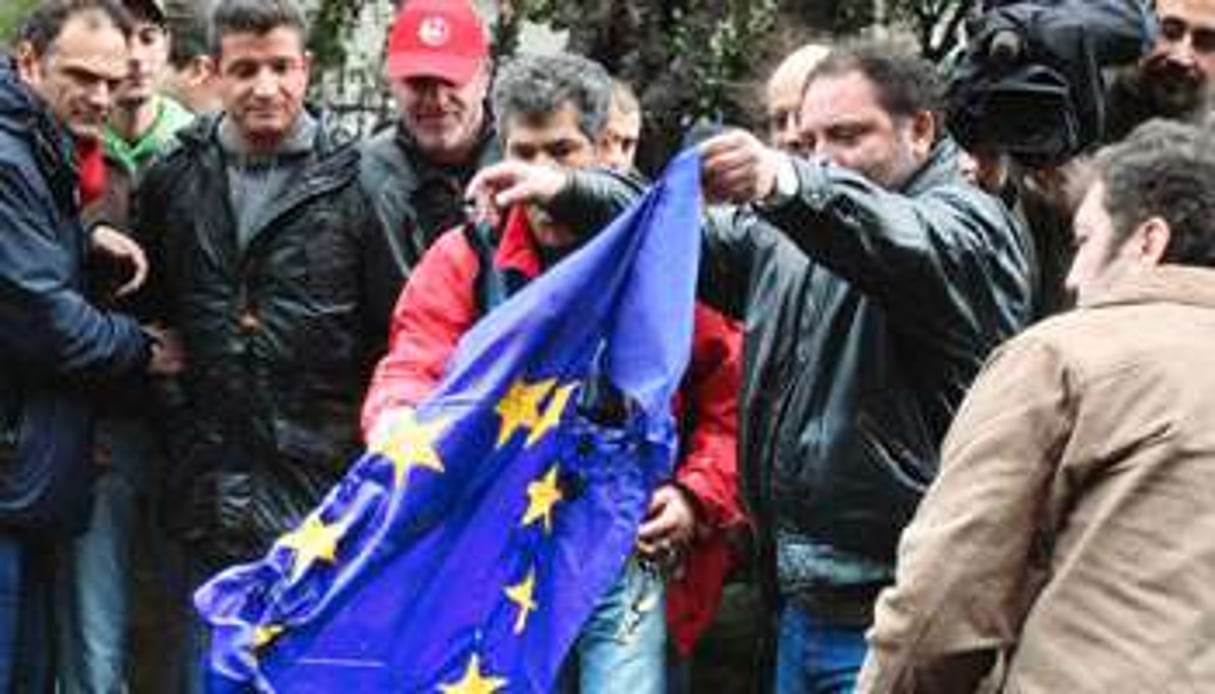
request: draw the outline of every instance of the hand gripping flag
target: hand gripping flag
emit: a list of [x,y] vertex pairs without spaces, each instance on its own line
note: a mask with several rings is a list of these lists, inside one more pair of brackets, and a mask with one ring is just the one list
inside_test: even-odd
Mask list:
[[[581,625],[624,568],[652,490],[672,472],[676,432],[669,406],[689,359],[700,239],[699,159],[692,151],[678,158],[652,190],[582,249],[561,262],[476,325],[461,341],[436,392],[394,426],[384,443],[365,453],[297,530],[281,538],[262,560],[231,568],[204,585],[194,598],[212,634],[207,672],[213,691],[312,692],[549,692]],[[594,412],[605,389],[617,394],[619,417],[608,426]]]

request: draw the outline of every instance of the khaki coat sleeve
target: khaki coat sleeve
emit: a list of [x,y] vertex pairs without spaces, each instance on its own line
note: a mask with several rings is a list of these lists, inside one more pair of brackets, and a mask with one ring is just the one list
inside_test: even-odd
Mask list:
[[1066,364],[1055,347],[1027,334],[1007,344],[993,355],[965,400],[944,443],[941,473],[929,490],[899,546],[896,584],[882,593],[875,609],[875,623],[868,635],[870,652],[857,689],[861,692],[974,692],[996,663],[1015,644],[1022,623],[1045,575],[1049,543],[1046,534],[1050,484],[1073,426],[1075,399]]

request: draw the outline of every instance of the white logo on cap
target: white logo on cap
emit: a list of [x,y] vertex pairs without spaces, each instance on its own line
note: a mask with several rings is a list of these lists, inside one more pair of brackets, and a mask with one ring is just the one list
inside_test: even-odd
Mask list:
[[424,44],[431,47],[440,47],[447,43],[450,37],[450,26],[447,20],[440,16],[432,16],[423,19],[419,27],[418,34],[419,40]]

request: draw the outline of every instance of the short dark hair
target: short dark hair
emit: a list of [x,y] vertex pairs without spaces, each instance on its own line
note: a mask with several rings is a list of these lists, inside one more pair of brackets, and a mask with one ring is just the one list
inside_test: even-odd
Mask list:
[[166,24],[166,16],[154,0],[123,0],[123,4],[134,20],[139,21],[144,21],[164,27]]
[[492,92],[492,104],[500,137],[506,138],[505,125],[513,118],[533,119],[546,117],[558,111],[567,102],[579,110],[579,128],[593,142],[600,136],[607,122],[612,90],[612,80],[605,68],[593,60],[567,53],[552,55],[522,55],[505,64],[496,77]]
[[879,104],[890,115],[896,117],[911,117],[926,111],[938,116],[937,123],[943,122],[939,118],[943,102],[943,88],[935,67],[920,56],[916,50],[904,42],[868,39],[849,42],[835,46],[808,74],[802,90],[803,97],[812,83],[821,78],[842,76],[857,71],[874,85]]
[[168,59],[173,68],[179,70],[185,69],[193,61],[200,56],[208,55],[209,51],[208,40],[208,27],[206,19],[200,16],[172,17],[166,23],[171,39]]
[[1215,153],[1211,131],[1197,126],[1169,120],[1153,120],[1139,127],[1125,140],[1100,151],[1093,162],[1096,179],[1105,186],[1102,202],[1113,223],[1113,249],[1119,248],[1139,225],[1154,217],[1159,217],[1169,224],[1170,238],[1161,262],[1188,265],[1215,266]]
[[211,15],[209,39],[210,50],[214,57],[220,57],[222,38],[232,34],[252,34],[261,36],[281,27],[292,29],[299,35],[302,44],[306,41],[308,34],[308,22],[302,10],[294,0],[220,0],[216,5]]
[[86,11],[98,11],[106,16],[125,36],[129,36],[133,28],[133,21],[130,14],[118,0],[43,0],[22,22],[16,36],[15,44],[28,43],[36,55],[44,55],[59,36],[64,26],[71,17]]

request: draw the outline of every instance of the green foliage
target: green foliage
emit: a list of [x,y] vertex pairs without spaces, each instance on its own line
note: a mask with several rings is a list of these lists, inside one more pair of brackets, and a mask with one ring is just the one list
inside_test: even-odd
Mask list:
[[346,47],[352,36],[356,21],[365,4],[365,0],[321,0],[312,21],[311,34],[309,38],[309,45],[318,71],[327,69],[340,67],[345,62],[347,55]]
[[0,46],[8,46],[14,35],[21,21],[37,2],[37,0],[5,0],[0,5]]
[[[915,39],[925,57],[935,62],[946,55],[956,46],[961,24],[972,8],[978,4],[975,0],[885,0],[886,17],[885,22],[888,27],[909,32]],[[843,0],[837,4],[832,29],[837,34],[851,34],[872,26],[876,20],[874,0]]]
[[754,47],[760,45],[776,24],[777,0],[758,0],[754,2],[731,3],[727,11],[711,22],[698,21],[694,14],[687,10],[675,8],[672,14],[673,26],[669,50],[673,58],[684,66],[687,82],[694,86],[689,110],[685,115],[685,120],[720,120],[727,110],[734,86],[749,76]]
[[924,56],[934,61],[941,59],[951,51],[957,43],[962,22],[977,3],[973,0],[893,0],[890,7],[893,20],[911,29],[917,40]]
[[[592,57],[637,88],[643,105],[645,149],[640,153],[643,168],[654,170],[677,145],[682,133],[698,119],[754,126],[762,112],[759,87],[779,58],[813,36],[855,34],[873,26],[875,6],[884,7],[885,21],[913,34],[930,60],[940,58],[955,44],[960,23],[976,0],[498,0],[499,20],[494,29],[494,52],[499,59],[516,53],[521,23],[531,21],[568,31],[570,50]],[[332,70],[343,76],[354,25],[365,5],[386,0],[316,0],[311,45],[319,70]]]

